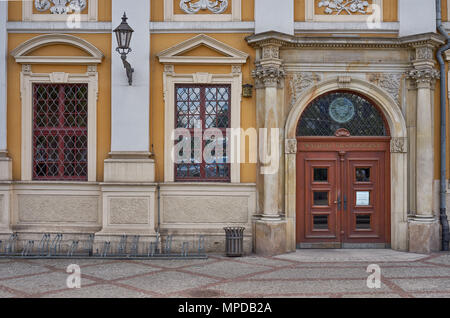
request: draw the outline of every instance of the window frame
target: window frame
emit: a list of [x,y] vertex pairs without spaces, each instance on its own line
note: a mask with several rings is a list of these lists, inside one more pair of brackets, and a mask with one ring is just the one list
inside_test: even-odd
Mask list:
[[70,179],[58,180],[53,182],[96,182],[97,176],[97,111],[98,85],[98,79],[97,66],[93,65],[87,66],[87,72],[83,74],[76,74],[60,72],[48,73],[32,73],[31,69],[31,65],[22,64],[21,82],[22,116],[21,181],[52,182],[45,180],[46,181],[34,180],[33,175],[34,162],[33,153],[33,122],[34,116],[33,93],[33,83],[48,84],[88,84],[88,122],[87,126],[88,138],[88,173],[86,181],[75,181]]
[[[229,91],[227,119],[228,119],[228,125],[224,128],[212,127],[222,131],[223,136],[227,137],[227,129],[231,128],[231,112],[232,108],[231,101],[232,99],[231,84],[215,84],[175,84],[175,107],[177,108],[178,99],[177,98],[178,95],[177,90],[180,88],[200,88],[200,119],[202,123],[202,160],[200,164],[200,177],[198,178],[193,177],[179,178],[177,175],[178,164],[174,163],[174,170],[175,182],[220,182],[229,183],[231,180],[231,163],[225,163],[228,169],[228,176],[225,178],[210,178],[206,177],[206,165],[209,165],[204,161],[203,152],[205,148],[206,142],[204,138],[204,133],[207,128],[206,125],[206,97],[204,96],[208,87],[213,88],[222,88],[226,87]],[[175,111],[175,124],[174,128],[184,128],[189,130],[192,138],[194,133],[194,128],[177,127],[178,111]],[[230,145],[230,141],[227,145],[227,150]],[[225,155],[229,153],[228,150]]]
[[[231,66],[232,72],[228,74],[194,73],[195,74],[176,74],[174,65],[166,65],[164,67],[163,81],[164,85],[165,113],[164,174],[164,182],[175,182],[174,155],[174,145],[173,135],[175,124],[175,88],[176,84],[204,84],[231,85],[231,101],[230,108],[231,112],[230,121],[230,129],[241,130],[241,121],[240,116],[241,112],[242,78],[242,69],[240,65],[235,65]],[[230,163],[230,179],[229,183],[240,183],[240,163],[235,160]],[[231,136],[229,140],[233,139],[230,150],[235,154],[237,158],[240,158],[241,144],[241,133]],[[204,183],[209,181],[190,181],[193,182]]]
[[[87,127],[88,113],[88,84],[84,83],[67,83],[51,84],[33,83],[33,131],[32,135],[33,143],[33,175],[32,177],[34,181],[87,181],[88,175],[88,147],[87,143],[88,135]],[[67,97],[65,92],[67,88],[78,86],[86,88],[86,97],[81,100],[86,103],[86,110],[81,112],[77,112],[76,103],[74,110],[68,114],[72,115],[81,115],[85,121],[84,127],[66,126],[66,119],[64,116],[67,111],[65,105]],[[37,91],[41,88],[54,87],[58,96],[57,101],[58,102],[56,115],[57,119],[57,125],[49,125],[50,119],[48,110],[42,114],[39,110],[39,97]],[[69,149],[77,151],[82,150],[86,150],[85,158],[85,162],[76,160],[76,154],[71,162],[72,164],[79,162],[85,165],[86,173],[79,176],[64,176],[64,165],[66,162],[65,152]],[[53,162],[47,158],[47,160],[39,161],[38,146],[38,141],[40,137],[45,137],[52,136],[58,137],[58,159]],[[86,148],[77,148],[75,142],[73,148],[66,148],[64,140],[67,137],[74,137],[86,137]],[[45,176],[39,176],[37,169],[38,164],[43,164],[48,168],[51,164],[57,167],[58,172],[56,176],[52,176],[47,172]],[[46,118],[47,125],[41,126],[37,124],[38,119],[42,119],[43,114]],[[46,104],[47,110],[50,105]],[[50,147],[46,147],[48,150]]]

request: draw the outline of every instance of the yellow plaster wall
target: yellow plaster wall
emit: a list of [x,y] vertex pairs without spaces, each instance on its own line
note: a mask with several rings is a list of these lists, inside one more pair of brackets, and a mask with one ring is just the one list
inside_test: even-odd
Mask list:
[[[107,156],[110,150],[111,128],[110,124],[111,120],[110,104],[111,100],[111,35],[107,34],[73,34],[91,43],[101,50],[105,56],[103,62],[98,66],[99,80],[99,93],[97,105],[97,181],[103,181],[103,163]],[[7,138],[9,155],[13,160],[13,180],[20,180],[21,176],[21,109],[20,86],[20,79],[21,65],[16,63],[13,57],[8,55],[8,83],[7,98],[8,104],[7,127]],[[73,73],[86,73],[86,66],[72,65],[74,66],[58,65],[33,65],[31,70],[35,73],[64,72]],[[69,52],[80,55],[78,49],[61,45],[54,45],[34,51],[34,54],[52,52],[52,56],[65,55]],[[8,40],[8,46],[10,51],[25,41],[40,34],[10,34]]]
[[[155,34],[151,36],[151,75],[150,120],[150,141],[153,146],[156,162],[156,180],[160,182],[164,180],[164,110],[163,85],[163,65],[159,63],[158,59],[156,55],[162,51],[172,46],[195,36],[197,34]],[[255,59],[255,53],[253,49],[246,44],[245,37],[250,34],[207,34],[210,36],[250,55],[246,65],[243,66],[243,83],[249,83],[253,84],[253,80],[251,74]],[[251,98],[242,98],[241,111],[241,127],[245,129],[256,126],[256,108],[255,97]],[[207,72],[219,74],[226,74],[231,72],[231,66],[185,66],[176,66],[175,72],[187,74],[197,72]],[[256,165],[252,164],[241,164],[241,182],[256,182]],[[248,146],[246,150],[248,153]]]

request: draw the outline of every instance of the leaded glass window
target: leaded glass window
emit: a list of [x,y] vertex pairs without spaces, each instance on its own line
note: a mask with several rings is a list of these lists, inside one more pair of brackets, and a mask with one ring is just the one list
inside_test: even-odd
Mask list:
[[367,99],[357,94],[349,92],[332,92],[321,96],[316,99],[307,107],[302,116],[298,125],[297,132],[297,136],[335,136],[338,132],[347,131],[353,136],[387,136],[388,134],[383,117],[379,110]]
[[[175,181],[191,181],[230,182],[230,165],[227,154],[228,145],[227,130],[230,126],[231,112],[230,108],[231,102],[231,85],[180,85],[175,86],[176,109],[175,128],[183,128],[189,130],[190,134],[191,154],[189,160],[184,160],[175,164]],[[209,160],[205,160],[202,155],[205,147],[216,149],[216,146],[221,149],[220,153],[213,151],[214,158]],[[221,130],[222,137],[218,138],[214,135],[208,135],[208,129]],[[194,129],[202,129],[202,136],[196,138]],[[177,154],[179,158],[184,157],[182,151]],[[181,137],[175,143],[181,142]]]
[[87,172],[88,138],[87,131],[88,117],[88,84],[33,84],[33,180],[66,180],[87,181]]

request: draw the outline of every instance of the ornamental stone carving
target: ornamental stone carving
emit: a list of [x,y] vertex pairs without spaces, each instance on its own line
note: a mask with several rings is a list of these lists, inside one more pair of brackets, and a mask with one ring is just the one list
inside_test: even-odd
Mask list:
[[411,79],[416,81],[418,87],[430,87],[436,80],[440,78],[440,72],[437,70],[433,68],[425,68],[423,69],[414,69],[407,72],[407,77]]
[[416,54],[415,59],[420,60],[430,60],[434,58],[433,55],[433,51],[432,47],[424,46],[425,47],[420,47],[416,48]]
[[225,12],[228,7],[228,0],[219,0],[215,1],[205,0],[199,0],[195,2],[192,0],[180,0],[180,7],[185,13],[190,14],[194,14],[202,10],[208,10],[215,14],[219,14]]
[[254,71],[252,71],[252,75],[255,79],[256,88],[271,87],[277,87],[283,85],[283,80],[285,76],[285,70],[281,67],[264,66],[258,65]]
[[369,81],[379,87],[386,91],[394,100],[400,106],[400,92],[401,80],[403,76],[402,74],[384,74],[378,73],[370,76]]
[[395,137],[391,139],[391,153],[407,153],[407,138],[401,137]]
[[291,101],[291,106],[295,104],[302,93],[308,88],[314,85],[318,82],[320,81],[320,77],[316,74],[311,72],[305,72],[301,73],[295,73],[293,74],[289,84],[290,84],[291,96],[292,96]]
[[295,139],[286,139],[285,142],[285,153],[288,154],[296,154],[298,150],[297,147],[297,140]]
[[49,10],[53,14],[67,14],[73,12],[81,12],[86,8],[87,4],[87,0],[35,0],[35,7],[37,11],[44,12]]
[[330,14],[340,15],[341,13],[351,15],[355,13],[364,14],[368,13],[369,2],[364,0],[346,0],[348,1],[340,0],[326,0],[318,2],[318,8],[325,7],[324,13],[332,15]]
[[265,59],[279,59],[279,48],[280,47],[271,45],[272,46],[266,46],[262,47],[262,58]]

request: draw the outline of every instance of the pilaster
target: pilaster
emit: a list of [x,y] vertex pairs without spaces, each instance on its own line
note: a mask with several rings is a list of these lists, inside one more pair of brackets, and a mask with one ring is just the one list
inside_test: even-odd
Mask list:
[[279,193],[283,190],[280,186],[280,158],[282,158],[281,151],[283,148],[280,144],[280,122],[282,106],[278,97],[279,89],[283,88],[285,74],[279,52],[280,46],[276,44],[269,43],[262,46],[259,53],[260,57],[256,64],[256,68],[253,72],[257,94],[262,100],[261,110],[263,114],[260,121],[264,133],[260,133],[260,153],[262,163],[259,172],[262,176],[258,180],[263,182],[257,186],[262,187],[262,191],[258,191],[259,196],[263,195],[263,199],[259,198],[259,201],[262,205],[262,217],[255,224],[255,252],[259,254],[264,254],[268,255],[279,254],[286,252],[287,242],[286,232],[287,228],[287,224],[285,218],[281,216],[280,205],[280,197]]
[[415,58],[413,61],[414,68],[407,73],[408,77],[415,82],[417,90],[416,145],[416,215],[409,221],[409,249],[411,252],[424,253],[428,253],[439,250],[439,223],[433,212],[433,193],[434,171],[434,151],[433,146],[434,142],[433,133],[434,122],[433,113],[433,95],[436,79],[439,79],[439,71],[434,68],[435,64],[434,59],[434,47],[431,45],[422,45],[415,47]]

